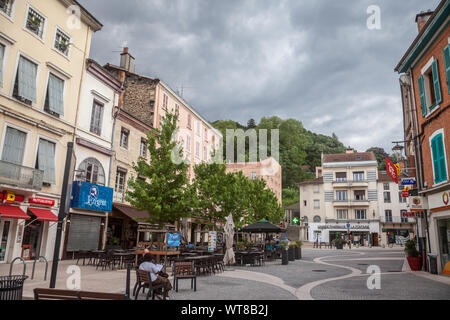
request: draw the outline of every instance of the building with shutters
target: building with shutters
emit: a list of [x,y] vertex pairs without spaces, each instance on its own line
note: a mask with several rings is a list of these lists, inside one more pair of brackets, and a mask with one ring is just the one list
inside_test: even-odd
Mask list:
[[[0,8],[0,187],[1,202],[0,207],[0,263],[9,262],[16,257],[34,258],[40,255],[52,260],[56,227],[56,217],[59,206],[67,144],[74,141],[80,83],[83,75],[85,61],[89,54],[91,38],[93,33],[101,29],[102,25],[88,12],[75,1],[68,0],[30,1],[10,0]],[[79,18],[76,24],[67,23],[73,21],[72,9]]]
[[308,228],[308,241],[328,243],[339,236],[349,239],[356,245],[368,246],[378,244],[380,228],[380,222],[378,206],[377,181],[378,175],[376,158],[372,152],[358,153],[350,149],[346,153],[338,154],[323,154],[322,159],[322,168],[317,168],[318,178],[298,184],[300,195],[300,215]]
[[[420,218],[423,227],[419,229],[419,248],[424,258],[430,253],[437,256],[437,266],[438,272],[442,272],[446,267],[450,270],[449,252],[450,248],[450,203],[447,198],[450,193],[450,133],[450,25],[450,1],[442,0],[434,11],[420,12],[416,17],[418,34],[404,54],[394,70],[400,74],[400,83],[404,113],[405,151],[409,163],[408,167],[414,167],[414,171],[417,182],[416,194],[412,197],[416,203],[421,202],[423,206],[414,210],[427,213]],[[425,267],[429,266],[424,262]]]

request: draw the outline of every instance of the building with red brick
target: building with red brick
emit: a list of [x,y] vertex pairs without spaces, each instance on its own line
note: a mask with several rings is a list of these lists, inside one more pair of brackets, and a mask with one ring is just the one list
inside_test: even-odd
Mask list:
[[423,203],[423,207],[409,208],[417,210],[427,213],[419,218],[419,235],[421,239],[419,246],[425,258],[425,253],[431,253],[437,255],[437,272],[441,273],[445,269],[450,267],[449,257],[450,245],[450,203],[448,199],[450,192],[450,108],[450,0],[443,0],[434,11],[421,12],[415,17],[418,28],[418,35],[404,54],[395,69],[400,75],[400,83],[403,107],[405,140],[405,151],[408,163],[407,167],[415,167],[410,172],[417,180],[417,195],[412,196]]

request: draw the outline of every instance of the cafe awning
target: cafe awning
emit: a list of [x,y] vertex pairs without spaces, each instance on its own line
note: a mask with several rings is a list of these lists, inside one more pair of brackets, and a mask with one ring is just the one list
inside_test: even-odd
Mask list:
[[47,221],[56,222],[58,221],[58,217],[50,210],[46,209],[34,208],[29,208],[29,212],[30,210],[37,218],[37,220],[42,221]]
[[113,207],[114,208],[121,212],[121,213],[134,220],[143,219],[145,219],[149,217],[149,215],[147,211],[140,211],[130,206],[124,205],[120,205],[115,203],[114,202]]
[[247,226],[242,229],[243,232],[250,233],[278,233],[285,232],[285,229],[280,228],[280,227],[275,225],[264,219],[261,220],[251,225]]
[[16,206],[4,205],[0,205],[0,217],[2,218],[11,219],[20,219],[29,220],[30,216],[26,214],[23,210]]

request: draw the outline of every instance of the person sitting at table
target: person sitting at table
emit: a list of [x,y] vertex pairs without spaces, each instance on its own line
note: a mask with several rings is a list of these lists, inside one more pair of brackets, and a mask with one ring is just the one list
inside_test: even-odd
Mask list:
[[193,244],[191,243],[190,242],[187,246],[188,249],[194,249],[195,248]]
[[165,298],[167,298],[169,292],[172,288],[172,286],[168,278],[161,276],[162,272],[163,265],[153,263],[153,255],[149,253],[146,253],[143,258],[143,262],[140,264],[139,269],[142,270],[149,272],[152,283],[154,286],[163,284],[165,289]]

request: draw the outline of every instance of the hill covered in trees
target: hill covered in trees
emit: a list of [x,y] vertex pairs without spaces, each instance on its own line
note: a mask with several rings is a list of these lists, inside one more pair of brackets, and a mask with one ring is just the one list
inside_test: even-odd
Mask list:
[[[221,132],[224,138],[224,156],[225,158],[226,140],[226,129],[255,129],[259,136],[259,130],[263,129],[267,129],[268,133],[268,153],[270,156],[270,129],[279,129],[279,138],[280,164],[283,168],[282,173],[283,189],[296,188],[295,184],[315,177],[314,173],[315,167],[321,165],[321,153],[338,153],[345,152],[346,148],[338,139],[335,134],[331,137],[311,132],[304,128],[302,122],[294,119],[282,119],[278,117],[272,117],[268,118],[264,117],[257,124],[254,119],[250,119],[246,126],[232,120],[216,121],[211,124]],[[248,160],[248,148],[246,148],[247,158]]]

